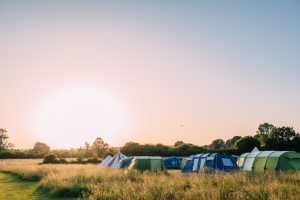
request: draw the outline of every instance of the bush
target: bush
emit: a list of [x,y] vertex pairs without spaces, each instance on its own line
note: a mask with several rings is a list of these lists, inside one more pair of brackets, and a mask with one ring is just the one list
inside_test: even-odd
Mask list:
[[58,161],[56,155],[52,154],[48,154],[50,155],[46,155],[44,158],[43,163],[58,163]]
[[88,158],[86,162],[88,163],[92,163],[95,164],[103,162],[102,161],[102,159],[94,158],[89,158],[89,160]]

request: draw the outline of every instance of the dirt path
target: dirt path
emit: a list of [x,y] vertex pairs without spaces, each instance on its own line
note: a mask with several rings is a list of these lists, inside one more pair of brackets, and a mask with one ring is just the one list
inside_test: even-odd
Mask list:
[[13,175],[0,172],[0,200],[43,200],[52,199],[46,196],[48,195],[46,195],[41,193],[37,191],[38,183],[36,182],[27,182],[19,180],[18,178]]

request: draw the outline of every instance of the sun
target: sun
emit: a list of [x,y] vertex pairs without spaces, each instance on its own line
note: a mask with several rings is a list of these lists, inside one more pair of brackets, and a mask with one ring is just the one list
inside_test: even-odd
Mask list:
[[40,141],[41,140],[47,142],[52,146],[57,148],[78,147],[84,144],[85,141],[92,142],[96,137],[101,137],[110,144],[117,146],[126,135],[126,131],[129,124],[129,112],[126,112],[124,108],[118,100],[118,99],[107,93],[94,88],[73,88],[58,92],[49,97],[39,106],[35,121],[34,122],[35,130]]

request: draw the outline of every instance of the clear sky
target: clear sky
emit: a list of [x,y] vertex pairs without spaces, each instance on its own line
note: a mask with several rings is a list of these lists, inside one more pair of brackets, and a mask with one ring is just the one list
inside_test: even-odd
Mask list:
[[171,144],[178,140],[201,145],[209,144],[214,139],[221,138],[225,140],[235,135],[254,135],[259,123],[268,122],[278,126],[289,125],[300,131],[300,2],[296,0],[212,1],[185,1],[181,0],[149,1],[28,1],[0,0],[0,128],[6,128],[10,137],[16,148],[31,148],[36,141],[45,142],[54,148],[80,147],[85,141],[91,142],[97,137],[101,137],[111,145],[119,146],[128,141]]

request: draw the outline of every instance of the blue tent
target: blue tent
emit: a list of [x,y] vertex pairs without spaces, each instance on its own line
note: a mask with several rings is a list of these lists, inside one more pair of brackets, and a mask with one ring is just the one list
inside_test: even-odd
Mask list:
[[179,169],[180,166],[182,161],[182,158],[177,157],[173,156],[171,157],[163,158],[163,160],[164,164],[167,169]]
[[118,164],[117,163],[116,169],[123,169],[128,167],[131,163],[134,157],[127,157],[122,159],[121,159]]
[[235,155],[232,155],[232,156],[234,159],[236,163],[237,163],[239,156]]
[[188,157],[186,163],[182,169],[182,173],[197,173],[202,171],[205,172],[225,171],[228,172],[240,170],[237,164],[232,156],[228,154],[218,153],[205,153],[207,154],[202,154],[192,155]]

